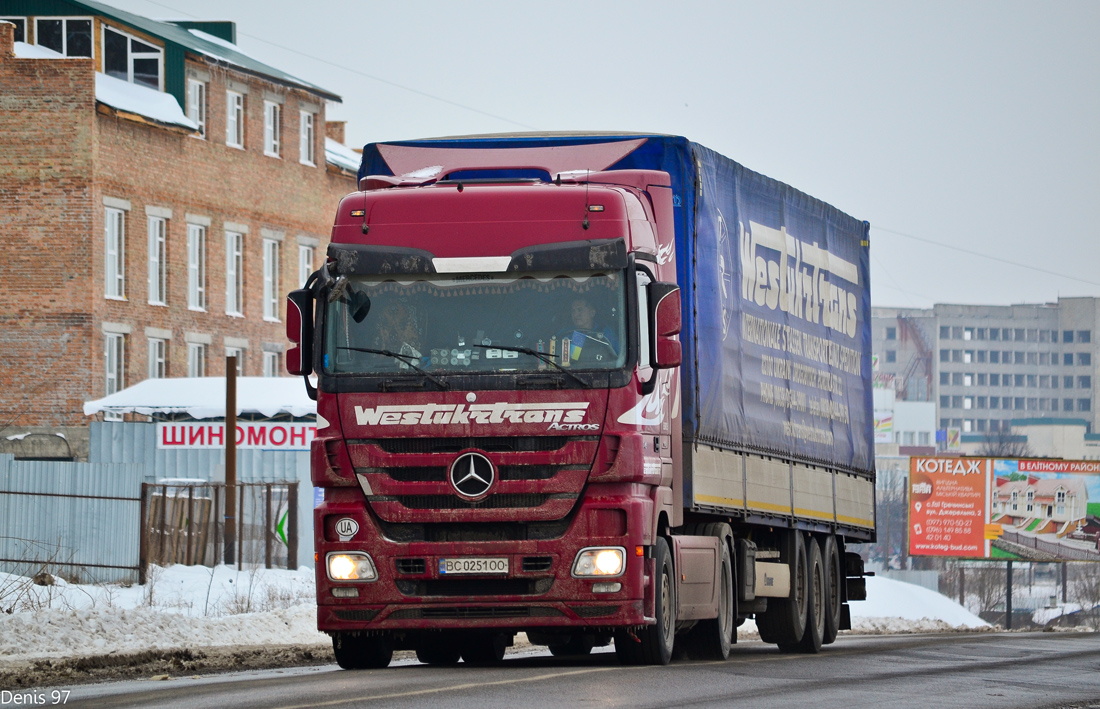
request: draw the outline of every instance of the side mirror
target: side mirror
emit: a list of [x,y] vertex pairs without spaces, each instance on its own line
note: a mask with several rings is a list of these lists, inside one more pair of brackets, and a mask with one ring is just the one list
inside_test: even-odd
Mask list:
[[313,338],[313,295],[310,290],[301,289],[290,292],[287,297],[286,336],[295,346],[287,351],[285,356],[286,368],[291,375],[300,376],[307,376],[313,371],[312,360]]
[[679,287],[674,283],[654,282],[647,286],[647,294],[651,309],[651,322],[653,326],[654,340],[653,362],[656,369],[664,369],[680,366],[682,359],[681,344],[676,338],[681,329],[681,303]]

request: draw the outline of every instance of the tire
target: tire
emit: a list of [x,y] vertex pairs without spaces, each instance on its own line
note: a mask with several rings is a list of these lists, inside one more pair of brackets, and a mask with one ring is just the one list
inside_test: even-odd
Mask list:
[[429,665],[454,665],[458,663],[461,657],[461,652],[453,643],[445,639],[435,638],[432,642],[421,645],[416,648],[416,656],[419,662]]
[[837,636],[841,620],[842,608],[842,595],[845,581],[844,570],[841,565],[841,559],[835,535],[826,535],[822,551],[825,573],[826,608],[823,644],[830,644],[834,642]]
[[479,634],[471,636],[462,644],[460,652],[464,663],[472,665],[486,665],[499,663],[503,659],[507,643],[505,637],[501,634]]
[[780,546],[780,561],[787,564],[791,570],[791,592],[788,598],[767,598],[767,611],[757,615],[757,624],[761,639],[765,642],[777,643],[782,652],[792,652],[797,650],[797,645],[801,640],[806,628],[809,586],[807,570],[807,556],[803,534],[797,530],[789,530],[784,533],[785,538]]
[[556,657],[584,656],[590,654],[595,645],[595,640],[594,636],[581,634],[570,636],[567,642],[548,646],[550,653]]
[[333,650],[338,665],[344,670],[371,669],[379,669],[387,667],[392,659],[393,647],[391,639],[384,636],[366,636],[344,632],[337,632],[332,635]]
[[655,565],[657,576],[655,586],[655,624],[643,628],[637,632],[636,639],[626,632],[620,632],[615,634],[615,647],[617,656],[622,663],[633,665],[667,665],[671,661],[675,639],[676,613],[676,588],[672,560],[667,541],[662,537],[658,537],[654,547]]
[[719,538],[720,583],[719,590],[719,614],[717,618],[699,621],[689,636],[689,646],[691,655],[699,659],[722,660],[728,659],[732,645],[735,641],[735,618],[736,614],[735,587],[731,555],[725,537],[731,532],[726,524],[717,523],[707,525],[697,533],[707,536],[715,536]]
[[823,642],[825,626],[825,617],[827,613],[827,598],[825,572],[820,547],[816,539],[811,538],[808,543],[807,552],[808,563],[807,568],[810,585],[807,600],[807,619],[805,631],[798,645],[797,651],[809,654],[819,653]]

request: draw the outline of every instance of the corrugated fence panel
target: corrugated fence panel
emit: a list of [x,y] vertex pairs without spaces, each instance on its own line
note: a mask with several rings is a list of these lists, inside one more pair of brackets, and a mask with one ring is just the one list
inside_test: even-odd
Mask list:
[[44,568],[81,581],[136,581],[139,558],[140,485],[146,473],[146,466],[134,464],[64,463],[41,461],[16,461],[10,456],[0,456],[0,561],[0,569],[13,573],[33,575]]
[[[156,448],[156,427],[155,423],[92,422],[90,434],[90,461],[94,463],[124,463],[147,464],[144,482],[154,483],[166,479],[188,479],[225,482],[224,449],[198,449],[168,450]],[[312,562],[313,536],[313,492],[309,467],[309,453],[305,451],[267,451],[255,449],[237,450],[237,480],[242,483],[299,481],[299,555],[303,564]]]

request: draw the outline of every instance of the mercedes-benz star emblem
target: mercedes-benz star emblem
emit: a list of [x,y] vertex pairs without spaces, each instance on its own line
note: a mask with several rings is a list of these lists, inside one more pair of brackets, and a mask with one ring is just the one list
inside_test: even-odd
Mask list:
[[471,452],[462,455],[452,464],[449,475],[451,484],[459,495],[468,498],[477,498],[487,493],[494,480],[494,472],[493,467],[489,460],[483,455]]

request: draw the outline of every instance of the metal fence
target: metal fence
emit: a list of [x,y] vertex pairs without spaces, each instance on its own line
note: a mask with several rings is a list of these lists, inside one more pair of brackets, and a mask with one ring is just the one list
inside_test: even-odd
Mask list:
[[1100,561],[1100,550],[1091,550],[1058,543],[1053,543],[1039,539],[1034,536],[1027,536],[1014,532],[1005,531],[1001,538],[1002,540],[1047,554],[1053,557],[1048,561],[1067,560]]
[[0,455],[0,570],[30,577],[42,571],[80,582],[138,581],[139,563],[139,533],[140,485],[147,468],[136,464],[94,464],[45,461],[16,461],[12,455]]
[[[140,565],[142,583],[149,563],[217,566],[226,558],[226,484],[201,481],[170,481],[159,483],[142,483],[141,488],[141,516]],[[238,483],[232,491],[236,501],[235,538],[235,560],[242,565],[263,565],[267,568],[279,567],[296,568],[298,556],[298,482],[263,482],[259,483]]]

